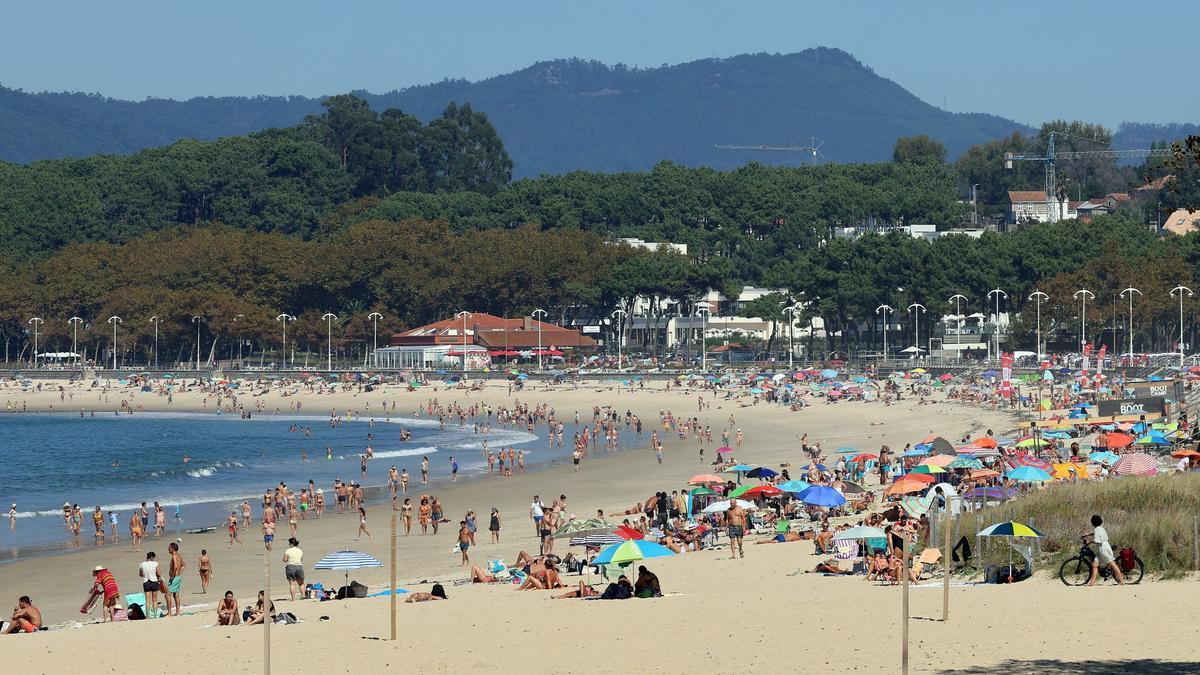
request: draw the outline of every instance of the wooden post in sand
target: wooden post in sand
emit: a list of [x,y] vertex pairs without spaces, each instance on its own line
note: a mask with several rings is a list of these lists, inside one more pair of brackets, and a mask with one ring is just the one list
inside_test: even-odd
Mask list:
[[397,590],[396,586],[397,568],[397,514],[394,509],[391,516],[390,534],[390,640],[395,642],[397,635]]
[[944,571],[943,606],[943,622],[948,622],[949,594],[950,588],[951,566],[952,553],[951,550],[951,539],[952,521],[950,511],[951,500],[946,496],[946,504],[942,510],[942,524],[944,531],[944,547],[943,551]]
[[902,556],[903,564],[901,573],[903,577],[902,604],[902,639],[903,643],[902,650],[902,674],[907,675],[908,671],[909,655],[909,560],[909,542],[906,536],[902,543],[903,552]]
[[1200,516],[1193,516],[1193,530],[1194,552],[1194,569],[1200,571]]
[[271,606],[270,589],[270,561],[271,551],[268,549],[264,549],[264,599],[263,612],[264,640],[264,675],[270,675],[271,669],[271,652],[270,629],[272,623],[272,619],[270,610]]

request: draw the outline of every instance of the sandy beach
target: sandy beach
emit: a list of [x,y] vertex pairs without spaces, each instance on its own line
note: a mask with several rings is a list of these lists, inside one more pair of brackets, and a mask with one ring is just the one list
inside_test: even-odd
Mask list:
[[[399,641],[387,643],[388,599],[288,602],[279,544],[271,555],[272,595],[281,611],[295,612],[302,624],[271,627],[275,671],[379,672],[394,666],[425,672],[550,669],[569,672],[638,672],[658,668],[707,668],[726,673],[754,667],[772,672],[898,672],[900,661],[900,591],[862,580],[800,573],[819,562],[810,542],[750,547],[744,560],[729,560],[725,550],[695,552],[651,561],[667,596],[624,602],[550,601],[551,591],[515,591],[512,585],[452,586],[467,575],[454,548],[456,526],[446,523],[439,535],[399,537],[399,578],[404,588],[427,591],[434,580],[445,584],[450,601],[399,605]],[[954,586],[949,623],[941,623],[941,586],[912,589],[911,662],[913,672],[1021,672],[1088,660],[1194,659],[1193,650],[1171,630],[1195,622],[1182,582],[1145,583],[1135,588],[1074,589],[1042,577],[1016,586]],[[366,400],[395,400],[404,415],[434,396],[444,403],[551,404],[563,420],[605,405],[641,416],[647,439],[662,410],[695,417],[719,431],[733,415],[746,436],[738,460],[762,465],[804,464],[797,438],[804,433],[830,451],[845,444],[874,452],[884,443],[896,448],[935,433],[951,438],[1014,427],[1013,419],[999,413],[941,401],[934,405],[846,402],[792,411],[765,403],[748,407],[703,395],[713,405],[697,413],[696,391],[663,390],[661,382],[633,392],[608,386],[553,387],[537,384],[510,398],[505,383],[495,381],[480,392],[428,388],[408,393],[394,386],[369,394],[302,394],[306,412],[362,410]],[[194,672],[260,672],[263,648],[261,628],[216,628],[212,603],[228,588],[244,607],[263,584],[264,556],[256,529],[245,534],[246,548],[227,549],[225,532],[183,536],[185,617],[74,628],[2,639],[13,668],[28,672],[108,672],[135,666]],[[479,546],[470,550],[472,564],[498,558],[512,562],[520,550],[535,552],[538,546],[528,514],[530,498],[568,496],[569,514],[620,513],[657,491],[680,489],[691,475],[704,472],[695,442],[665,438],[666,454],[661,466],[647,446],[614,453],[594,452],[576,473],[567,462],[511,477],[474,476],[434,489],[454,524],[471,508],[480,515]],[[123,592],[134,592],[141,555],[122,544],[0,565],[0,603],[28,593],[45,615],[47,625],[96,619],[78,613],[97,563],[112,569]],[[353,547],[388,562],[389,505],[379,504],[367,508],[373,539],[354,541],[358,519],[349,514],[302,522],[299,533],[310,580],[338,586],[342,573],[312,571],[311,564],[328,552]],[[132,401],[146,410],[203,410],[199,394],[177,394],[173,401],[140,393]],[[59,405],[57,392],[0,392],[1,397],[21,400],[31,412]],[[209,549],[215,572],[209,595],[200,595],[195,562],[201,548]],[[350,574],[376,591],[387,584],[387,567]],[[501,544],[488,544],[487,514],[492,506],[502,513]],[[148,539],[142,547],[165,556],[167,540]],[[289,400],[268,393],[265,407],[286,409]],[[95,401],[96,410],[111,410],[122,396],[111,391],[108,403]]]

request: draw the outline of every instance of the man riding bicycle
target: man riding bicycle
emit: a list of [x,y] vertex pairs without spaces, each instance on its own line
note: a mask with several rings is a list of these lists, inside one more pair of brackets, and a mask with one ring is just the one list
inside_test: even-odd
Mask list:
[[1091,576],[1087,586],[1094,586],[1098,580],[1100,566],[1103,565],[1108,567],[1120,585],[1124,585],[1125,581],[1120,566],[1116,563],[1115,558],[1106,530],[1102,525],[1103,519],[1098,515],[1093,515],[1090,522],[1094,528],[1093,532],[1087,538],[1089,542],[1096,545],[1097,554],[1091,561]]

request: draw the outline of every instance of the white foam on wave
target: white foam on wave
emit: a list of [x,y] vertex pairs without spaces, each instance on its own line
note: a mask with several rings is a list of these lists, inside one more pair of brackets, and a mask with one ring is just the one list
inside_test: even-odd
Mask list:
[[437,448],[430,446],[421,447],[398,450],[373,451],[373,459],[385,458],[404,457],[433,454],[438,452]]

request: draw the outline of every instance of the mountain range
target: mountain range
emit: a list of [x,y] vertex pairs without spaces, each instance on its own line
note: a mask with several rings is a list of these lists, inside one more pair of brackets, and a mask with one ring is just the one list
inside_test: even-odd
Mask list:
[[[476,82],[450,80],[379,94],[355,91],[376,109],[399,108],[425,121],[440,114],[449,102],[467,103],[490,117],[514,162],[514,174],[519,177],[576,170],[613,171],[644,170],[661,161],[725,169],[756,161],[774,165],[819,162],[864,162],[889,160],[897,137],[924,133],[942,142],[953,159],[972,145],[1013,134],[1034,132],[1028,126],[990,114],[948,112],[928,104],[839,49],[817,48],[791,54],[753,54],[644,69],[573,59],[540,62],[522,70]],[[80,93],[32,93],[0,87],[0,159],[21,164],[48,158],[128,153],[189,138],[210,139],[294,124],[321,109],[321,97],[203,97],[182,101],[155,99],[133,102]],[[1116,132],[1113,147],[1147,147],[1151,141],[1177,138],[1197,131],[1196,125],[1125,124]],[[723,144],[757,146],[819,146],[818,153],[716,149]]]

